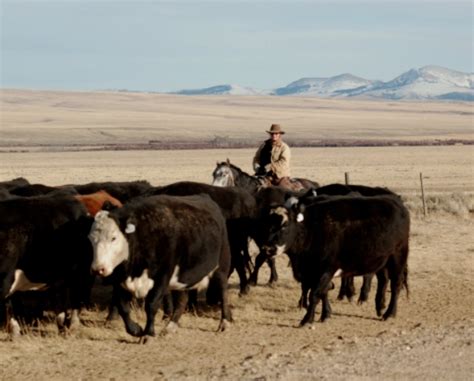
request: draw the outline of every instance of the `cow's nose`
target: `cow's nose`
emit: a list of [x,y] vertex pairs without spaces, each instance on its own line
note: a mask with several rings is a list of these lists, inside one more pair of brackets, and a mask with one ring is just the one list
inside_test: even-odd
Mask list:
[[96,266],[91,268],[92,272],[100,276],[104,276],[106,273],[106,271],[105,266]]
[[264,245],[262,248],[265,253],[269,256],[271,256],[275,255],[276,251],[275,248],[270,246]]

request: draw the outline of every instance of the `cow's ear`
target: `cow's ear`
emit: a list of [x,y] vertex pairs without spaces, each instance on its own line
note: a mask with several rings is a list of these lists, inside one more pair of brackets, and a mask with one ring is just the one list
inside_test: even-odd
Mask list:
[[136,230],[136,222],[134,218],[127,218],[126,220],[122,221],[122,228],[125,234],[131,234],[135,232]]
[[134,224],[130,223],[128,223],[125,229],[125,233],[130,234],[134,233],[136,230],[136,226]]

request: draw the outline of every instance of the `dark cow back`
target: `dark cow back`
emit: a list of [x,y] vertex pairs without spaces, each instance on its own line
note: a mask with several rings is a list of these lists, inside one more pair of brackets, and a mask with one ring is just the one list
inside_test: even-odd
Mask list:
[[139,181],[119,182],[95,182],[84,184],[67,185],[72,187],[80,194],[91,194],[103,190],[123,203],[125,203],[136,197],[142,196],[153,187],[151,185],[147,180],[137,180]]
[[2,181],[0,183],[0,188],[7,189],[5,190],[10,190],[18,187],[25,186],[30,184],[28,180],[22,177],[21,177],[10,180]]

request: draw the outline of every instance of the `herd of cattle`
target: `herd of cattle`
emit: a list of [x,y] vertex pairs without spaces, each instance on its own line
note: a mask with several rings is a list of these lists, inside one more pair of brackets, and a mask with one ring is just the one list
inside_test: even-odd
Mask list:
[[[276,281],[275,256],[283,252],[289,256],[295,280],[300,281],[302,291],[299,304],[307,310],[300,326],[313,322],[317,303],[322,302],[321,322],[332,314],[328,296],[334,276],[341,276],[340,298],[354,296],[353,276],[364,275],[364,281],[359,302],[367,300],[373,274],[377,277],[376,313],[384,319],[395,316],[399,292],[404,286],[408,292],[407,263],[410,218],[401,198],[386,188],[333,184],[298,192],[276,187],[246,189],[235,182],[232,186],[220,186],[219,171],[214,171],[214,185],[185,181],[156,187],[145,181],[74,184],[54,187],[40,184],[31,184],[23,178],[0,182],[0,290],[1,318],[12,337],[20,333],[21,295],[49,291],[54,297],[52,304],[60,333],[79,322],[79,311],[90,303],[91,291],[97,275],[114,288],[110,296],[110,319],[117,311],[123,320],[127,332],[144,342],[154,334],[154,320],[158,309],[162,307],[169,320],[163,332],[176,331],[179,319],[198,291],[206,289],[206,302],[220,306],[221,318],[218,330],[224,331],[232,322],[227,290],[229,277],[235,269],[239,278],[241,296],[249,292],[249,285],[256,284],[259,267],[267,261],[271,268],[271,281]],[[144,329],[131,318],[131,302],[133,298],[144,299],[146,322]],[[254,240],[260,250],[253,264],[248,248],[250,238]],[[391,292],[389,304],[385,310],[385,294],[389,281]]]

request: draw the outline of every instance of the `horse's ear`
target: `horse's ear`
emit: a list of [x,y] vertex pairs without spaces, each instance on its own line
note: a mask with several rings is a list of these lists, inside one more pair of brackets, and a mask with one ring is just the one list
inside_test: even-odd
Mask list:
[[228,165],[230,165],[230,161],[227,157],[226,161]]

